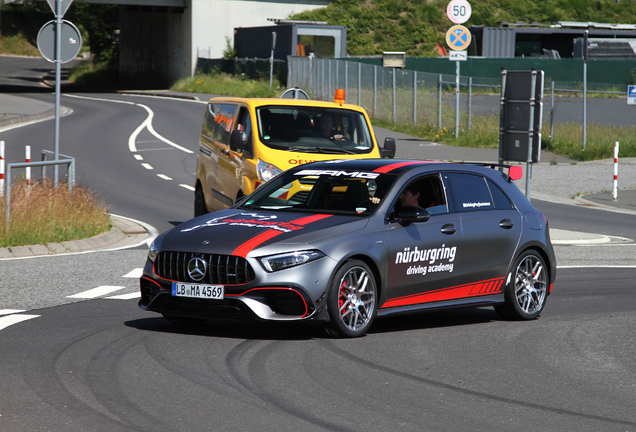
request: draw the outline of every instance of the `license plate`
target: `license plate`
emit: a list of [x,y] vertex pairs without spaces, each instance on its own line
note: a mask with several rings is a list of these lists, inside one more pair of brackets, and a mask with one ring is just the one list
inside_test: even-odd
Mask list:
[[194,284],[172,282],[172,296],[190,297],[194,298],[213,299],[224,299],[224,285],[216,285]]

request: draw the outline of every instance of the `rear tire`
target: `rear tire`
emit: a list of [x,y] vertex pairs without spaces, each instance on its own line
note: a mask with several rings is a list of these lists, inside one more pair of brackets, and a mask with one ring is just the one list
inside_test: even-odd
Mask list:
[[337,336],[350,338],[363,336],[371,326],[376,315],[377,287],[372,271],[362,260],[352,260],[344,264],[335,274],[330,289],[328,301],[329,323],[331,329]]
[[505,289],[505,303],[494,307],[496,311],[502,318],[520,320],[530,320],[538,318],[544,307],[548,292],[548,276],[546,266],[544,260],[536,251],[529,250],[522,253],[516,260],[509,278],[510,281]]

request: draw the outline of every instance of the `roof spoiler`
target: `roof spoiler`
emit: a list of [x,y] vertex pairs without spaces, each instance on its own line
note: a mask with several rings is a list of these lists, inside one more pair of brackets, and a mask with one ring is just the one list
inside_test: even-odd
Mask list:
[[523,167],[520,165],[512,165],[496,163],[478,162],[459,162],[461,163],[480,166],[487,167],[494,169],[499,168],[500,172],[504,173],[503,169],[508,169],[508,174],[509,180],[513,180],[513,181],[521,179],[523,176]]

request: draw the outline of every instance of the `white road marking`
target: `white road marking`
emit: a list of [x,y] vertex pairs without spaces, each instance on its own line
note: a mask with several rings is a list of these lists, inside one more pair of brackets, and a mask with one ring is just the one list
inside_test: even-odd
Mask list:
[[143,156],[139,155],[140,154],[136,154],[134,155],[135,159],[140,161],[143,160]]
[[41,315],[30,315],[24,314],[26,315],[9,315],[0,317],[0,331],[12,325],[31,319],[39,317]]
[[636,265],[590,265],[587,264],[583,265],[557,265],[557,269],[566,269],[589,268],[599,268],[606,269],[610,268],[619,269],[635,269]]
[[114,296],[106,297],[105,299],[125,300],[135,299],[136,298],[140,298],[142,293],[138,292],[133,292],[135,293],[131,293]]
[[194,152],[181,146],[165,138],[157,133],[152,126],[152,120],[154,116],[154,112],[150,108],[145,105],[133,102],[127,101],[81,96],[68,94],[64,96],[92,100],[116,103],[126,104],[139,106],[145,109],[148,113],[148,117],[144,121],[133,133],[129,138],[129,150],[134,153],[137,152],[135,142],[136,138],[143,128],[147,128],[150,133],[160,140],[171,146],[187,153],[192,153]]
[[82,99],[91,100],[108,102],[124,104],[132,105],[136,105],[136,103],[129,101],[123,101],[114,99],[110,99],[91,97],[77,95],[71,94],[65,94],[66,98],[67,97]]
[[167,176],[168,175],[161,174],[157,174],[157,176],[165,180],[172,181],[170,180],[174,180],[172,178]]
[[146,163],[142,163],[141,165],[145,168],[149,170],[152,170],[153,168],[150,164]]
[[179,184],[179,186],[180,186],[187,189],[191,191],[195,191],[195,188],[190,185],[184,184]]
[[7,315],[12,314],[25,312],[25,310],[6,309],[1,309],[0,311],[0,315]]
[[143,274],[143,268],[136,268],[122,277],[127,278],[138,278],[142,276]]
[[124,286],[102,286],[80,293],[68,296],[66,298],[78,298],[91,299],[103,296],[122,289],[127,288]]
[[167,139],[156,132],[152,124],[152,120],[154,116],[154,112],[148,107],[142,104],[134,104],[145,109],[148,113],[148,117],[137,128],[129,138],[129,150],[134,153],[138,152],[137,151],[136,144],[136,139],[140,132],[145,128],[153,135],[160,140],[169,145],[177,149],[192,155],[193,151],[192,151],[181,146]]

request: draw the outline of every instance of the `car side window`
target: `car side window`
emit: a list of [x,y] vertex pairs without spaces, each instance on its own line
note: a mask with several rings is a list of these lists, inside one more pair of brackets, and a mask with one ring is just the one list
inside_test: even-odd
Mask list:
[[438,174],[420,177],[409,183],[401,192],[395,205],[395,214],[398,215],[400,210],[405,206],[411,205],[426,209],[431,215],[444,213],[448,212],[446,198],[442,182]]
[[452,196],[453,205],[456,212],[465,212],[494,209],[495,207],[492,197],[485,178],[479,175],[459,173],[448,173],[449,184]]
[[486,180],[496,209],[512,209],[513,207],[512,203],[504,193],[495,183],[490,180]]

